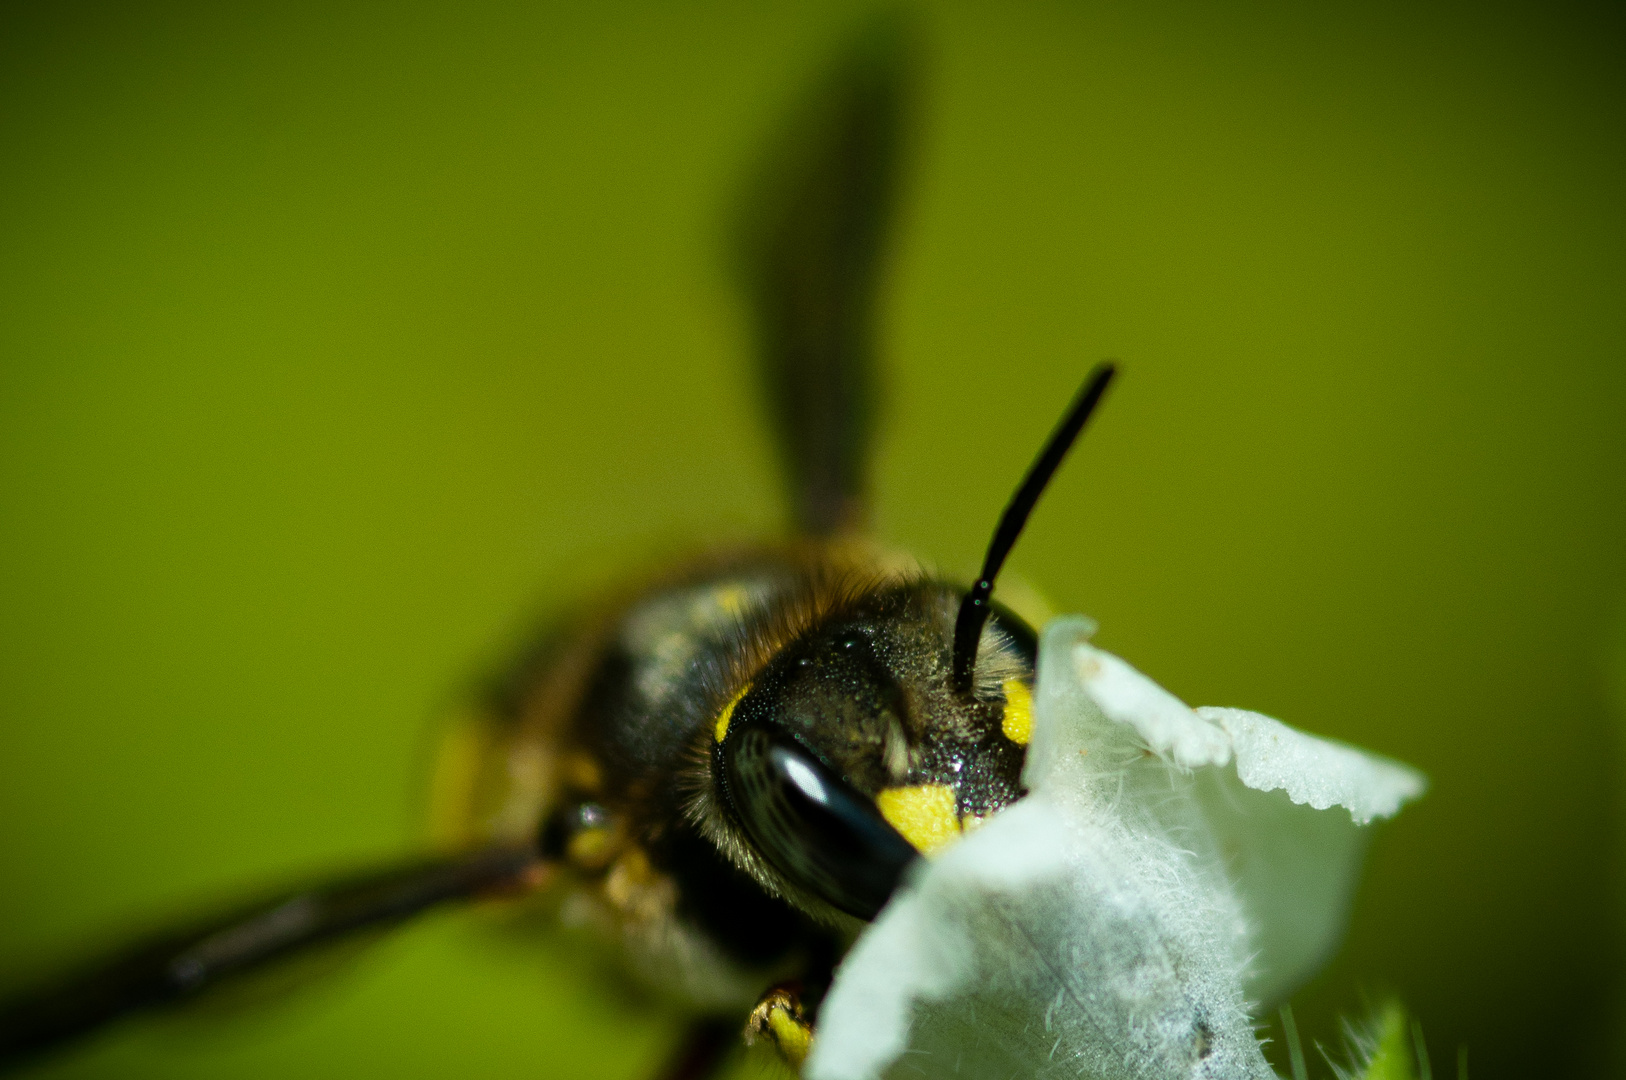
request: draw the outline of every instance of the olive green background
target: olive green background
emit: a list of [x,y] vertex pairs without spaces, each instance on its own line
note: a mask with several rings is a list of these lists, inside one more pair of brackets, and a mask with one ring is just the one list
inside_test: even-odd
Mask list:
[[[732,191],[755,147],[862,5],[405,4],[7,5],[0,26],[0,968],[14,975],[198,899],[409,848],[417,840],[432,719],[531,619],[691,541],[775,530],[783,517],[722,242]],[[926,80],[911,185],[885,307],[886,425],[875,482],[882,535],[956,574],[972,570],[1003,500],[1087,365],[1113,355],[1124,375],[1011,562],[1063,608],[1097,616],[1103,642],[1191,702],[1251,707],[1419,764],[1434,790],[1378,835],[1345,952],[1297,1002],[1308,1034],[1330,1043],[1363,996],[1399,991],[1420,1014],[1442,1070],[1466,1041],[1476,1077],[1597,1075],[1626,1030],[1615,1023],[1621,909],[1612,890],[1626,677],[1611,713],[1609,642],[1626,674],[1626,118],[1621,24],[1583,6],[1195,4],[1133,7],[1019,3],[922,7]],[[476,916],[443,915],[387,941],[337,978],[260,1014],[130,1026],[39,1069],[41,1077],[644,1077],[675,1028],[613,992],[569,946],[519,951]]]

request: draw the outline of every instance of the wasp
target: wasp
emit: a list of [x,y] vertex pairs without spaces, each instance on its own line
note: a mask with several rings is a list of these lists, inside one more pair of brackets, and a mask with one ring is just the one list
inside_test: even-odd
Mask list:
[[814,1039],[818,1007],[841,957],[915,864],[1024,795],[1021,776],[1031,720],[1037,641],[1032,625],[991,596],[995,579],[1030,512],[1114,375],[1110,364],[1093,371],[1009,504],[971,589],[929,573],[867,537],[866,467],[874,424],[874,308],[897,177],[909,85],[906,34],[891,25],[866,31],[831,70],[771,155],[738,245],[755,323],[759,364],[796,524],[793,538],[701,554],[601,601],[543,634],[479,697],[472,716],[450,733],[437,790],[451,840],[448,851],[286,891],[140,941],[0,1006],[0,1064],[12,1065],[134,1013],[174,1006],[301,954],[447,905],[496,896],[562,895],[602,927],[626,969],[697,1019],[667,1072],[672,1078],[709,1075],[739,1030],[799,1066]]

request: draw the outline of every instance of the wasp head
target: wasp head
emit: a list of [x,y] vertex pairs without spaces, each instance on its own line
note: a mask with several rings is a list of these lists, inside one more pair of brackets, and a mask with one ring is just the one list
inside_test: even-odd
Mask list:
[[791,898],[808,898],[864,920],[875,916],[914,859],[934,852],[1019,796],[1034,669],[1033,631],[1009,611],[997,610],[987,629],[972,693],[956,690],[952,676],[953,623],[961,592],[945,584],[928,581],[877,588],[817,621],[779,649],[719,712],[712,734],[712,778],[725,816],[750,857],[741,861]]

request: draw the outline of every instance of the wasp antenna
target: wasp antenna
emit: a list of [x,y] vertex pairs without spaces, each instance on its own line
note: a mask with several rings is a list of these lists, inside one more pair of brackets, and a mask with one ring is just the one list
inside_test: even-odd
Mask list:
[[989,603],[995,580],[1009,551],[1013,548],[1037,502],[1103,396],[1117,369],[1108,361],[1094,367],[1003,512],[986,554],[979,579],[963,598],[956,619],[952,664],[954,688],[961,693],[970,693],[981,632],[990,612]]

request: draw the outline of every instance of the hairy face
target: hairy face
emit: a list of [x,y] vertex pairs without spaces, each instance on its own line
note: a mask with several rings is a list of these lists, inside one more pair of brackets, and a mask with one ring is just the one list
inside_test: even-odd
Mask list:
[[815,916],[846,915],[869,920],[884,904],[907,866],[1019,797],[1033,661],[1031,630],[1003,611],[988,626],[972,694],[957,693],[951,686],[952,623],[960,594],[940,582],[918,581],[856,591],[810,620],[780,643],[754,671],[740,674],[706,736],[704,768],[690,812],[729,858],[764,885]]

